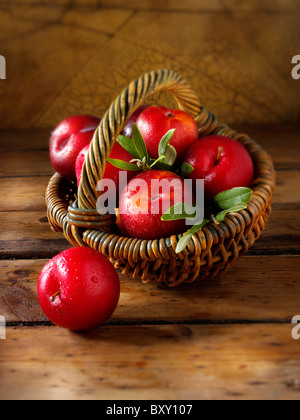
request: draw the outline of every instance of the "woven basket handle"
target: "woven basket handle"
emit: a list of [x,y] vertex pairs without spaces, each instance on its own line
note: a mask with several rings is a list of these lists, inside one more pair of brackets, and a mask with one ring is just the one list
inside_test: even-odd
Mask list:
[[154,94],[164,91],[172,93],[177,101],[179,108],[185,111],[195,118],[200,112],[202,108],[196,95],[192,89],[182,77],[174,72],[169,70],[158,70],[146,74],[139,79],[131,83],[112,104],[106,113],[95,133],[86,159],[83,168],[81,181],[78,192],[78,204],[80,209],[95,209],[97,200],[100,195],[96,188],[99,181],[103,178],[106,165],[106,160],[109,156],[117,137],[133,112],[146,101],[145,100]]

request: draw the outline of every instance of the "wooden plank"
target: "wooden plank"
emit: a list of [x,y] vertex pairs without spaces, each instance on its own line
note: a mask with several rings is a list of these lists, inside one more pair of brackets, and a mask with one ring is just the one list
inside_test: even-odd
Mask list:
[[300,254],[300,230],[299,226],[300,220],[299,205],[290,208],[284,205],[274,206],[269,220],[261,237],[248,252],[252,255],[265,254]]
[[[183,285],[175,289],[170,289],[165,286],[153,284],[144,285],[139,278],[134,280],[129,276],[120,275],[121,287],[121,298],[117,309],[109,323],[117,323],[180,322],[230,322],[239,320],[256,321],[288,321],[300,311],[299,301],[300,293],[299,277],[300,265],[300,257],[284,256],[261,256],[257,257],[245,256],[226,274],[215,279],[191,285]],[[3,296],[10,287],[20,286],[36,295],[37,280],[41,270],[48,260],[20,260],[16,261],[0,261],[0,314],[6,318],[7,323],[20,322],[20,317],[16,316],[18,308],[14,310],[6,305]],[[38,300],[32,310],[26,308],[22,312],[23,320],[31,321],[31,313],[38,305]],[[42,322],[44,318],[35,320]],[[23,305],[26,306],[26,297]]]
[[[0,206],[1,218],[0,222],[1,234],[0,254],[2,258],[42,257],[47,258],[64,249],[67,243],[60,234],[55,234],[49,230],[46,219],[45,191],[52,172],[48,158],[48,151],[31,149],[41,146],[40,142],[34,143],[29,143],[29,149],[18,152],[13,151],[1,153],[1,164],[3,164],[4,171],[8,170],[11,177],[0,178],[0,187],[2,194]],[[284,170],[278,172],[277,184],[273,200],[273,212],[263,237],[258,241],[250,251],[251,254],[286,253],[300,253],[299,246],[299,194],[297,194],[300,177],[300,171],[294,170]],[[30,138],[28,131],[14,138],[11,133],[7,138],[5,133],[0,133],[7,142],[16,139],[15,147],[20,147],[25,135],[25,140]],[[291,165],[297,164],[298,154],[289,152],[285,157],[289,160],[293,155],[297,157],[293,164],[290,160]],[[280,143],[277,139],[277,156],[280,155]],[[295,137],[291,137],[293,143],[295,143]],[[44,156],[37,160],[36,156]],[[40,176],[48,171],[48,175]],[[20,216],[22,211],[25,216]]]
[[37,128],[33,129],[26,129],[18,130],[14,129],[8,130],[4,130],[0,131],[0,150],[1,154],[5,152],[22,151],[48,151],[49,142],[49,138],[52,130],[51,128]]
[[[284,163],[292,165],[299,162],[299,132],[300,128],[299,123],[291,124],[281,124],[277,123],[272,125],[268,124],[253,125],[245,124],[241,125],[233,124],[232,128],[242,133],[246,133],[252,137],[257,141],[271,154],[274,161],[277,166]],[[48,152],[48,147],[50,134],[54,127],[50,128],[38,128],[19,130],[14,130],[0,131],[0,153],[18,151],[41,151]]]
[[0,219],[0,259],[19,258],[50,258],[54,256],[58,253],[70,247],[70,245],[61,233],[56,233],[51,230],[47,219],[45,209],[44,211],[26,212],[26,217],[20,212],[2,212]]
[[300,125],[296,123],[297,124],[286,124],[242,125],[233,125],[233,127],[236,131],[247,134],[260,144],[272,157],[276,170],[283,170],[300,169],[300,148],[299,139]]
[[290,400],[299,398],[300,361],[299,356],[299,343],[291,338],[292,325],[253,324],[255,325],[165,325],[117,327],[103,327],[92,332],[76,334],[54,327],[27,328],[29,327],[7,328],[7,339],[1,342],[0,365],[1,372],[0,393],[4,400],[14,399],[57,400],[65,399],[78,400],[88,399],[111,400],[143,399],[150,400],[255,399],[262,400]]
[[300,195],[298,192],[299,188],[300,176],[300,170],[282,171],[277,172],[276,188],[275,189],[273,199],[273,206],[278,204],[288,206],[286,205],[291,204],[300,203]]
[[[11,167],[10,174],[15,176],[0,178],[0,188],[2,195],[0,206],[0,211],[32,211],[45,209],[45,201],[44,197],[48,183],[54,172],[45,158],[37,162],[25,159],[23,165],[15,165],[15,170],[12,163]],[[273,198],[273,206],[279,208],[278,204],[286,208],[295,209],[295,204],[300,204],[300,196],[298,193],[298,188],[300,180],[300,171],[279,171],[277,174],[277,183]],[[4,163],[3,167],[7,166],[8,171],[9,163]],[[27,177],[21,176],[22,173]],[[16,176],[18,172],[20,176]],[[292,206],[287,205],[292,204]]]
[[[26,218],[21,211],[4,212],[0,213],[0,259],[17,258],[50,258],[70,246],[64,238],[63,233],[54,233],[49,227],[46,216],[46,210],[40,211],[26,211]],[[300,234],[299,230],[300,222],[300,216],[298,207],[292,210],[279,207],[274,207],[273,212],[262,236],[249,251],[249,255],[270,254],[280,255],[282,253],[295,255],[300,253]]]
[[29,220],[28,215],[30,212],[39,211],[43,211],[46,217],[46,206],[45,197],[46,189],[50,179],[50,176],[44,176],[42,177],[26,177],[0,178],[0,189],[3,196],[0,205],[0,212],[23,212],[25,220]]
[[[0,343],[0,399],[173,399],[299,399],[300,367],[299,344],[291,338],[291,318],[299,312],[299,279],[300,257],[279,254],[300,254],[299,215],[299,126],[276,125],[244,128],[269,151],[279,172],[272,214],[263,237],[224,277],[172,290],[162,286],[144,284],[121,275],[122,291],[119,307],[108,324],[87,333],[75,334],[44,323],[42,318],[17,327],[21,319],[4,303],[3,294],[8,287],[20,286],[35,294],[38,274],[48,259],[69,246],[63,235],[52,232],[47,224],[44,194],[52,170],[48,157],[48,140],[51,129],[0,133],[0,313],[8,321],[7,338]],[[10,76],[0,89],[0,93],[11,100],[2,103],[2,127],[52,127],[70,113],[103,113],[114,98],[130,81],[150,69],[165,66],[176,70],[190,81],[204,105],[226,122],[299,121],[299,98],[295,82],[286,76],[291,72],[291,50],[296,49],[299,32],[299,7],[294,0],[267,2],[267,0],[242,3],[238,0],[186,1],[151,2],[108,0],[76,0],[71,6],[69,1],[17,0],[0,8],[1,38]],[[14,83],[21,67],[23,72],[22,83]],[[274,44],[274,28],[281,35]]]
[[[51,231],[47,223],[45,201],[44,196],[49,177],[11,178],[4,178],[0,179],[1,190],[3,195],[0,206],[1,215],[0,224],[0,254],[2,258],[23,257],[42,257],[46,258],[65,248],[67,243],[61,234],[56,234]],[[299,182],[298,172],[292,171],[278,172],[278,184],[274,194],[273,211],[262,237],[249,252],[254,253],[300,253],[299,228],[300,224],[299,215],[299,197],[297,193]]]
[[[53,172],[50,162],[48,148],[51,129],[34,129],[32,130],[26,130],[0,131],[0,149],[1,155],[0,176],[19,176],[42,175],[51,175]],[[246,133],[259,142],[272,157],[276,170],[291,170],[300,169],[300,145],[298,141],[300,126],[296,124],[277,124],[271,127],[262,125],[256,126],[234,126],[233,128],[239,132]]]
[[3,152],[1,158],[0,177],[16,177],[39,176],[43,175],[49,177],[53,175],[54,171],[50,161],[49,154],[48,150],[46,151],[42,151],[18,152],[14,151],[10,152]]

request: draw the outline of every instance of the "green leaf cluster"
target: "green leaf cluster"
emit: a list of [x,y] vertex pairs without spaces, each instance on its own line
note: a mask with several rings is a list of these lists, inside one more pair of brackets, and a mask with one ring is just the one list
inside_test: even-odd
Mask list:
[[174,147],[169,144],[174,134],[175,129],[171,129],[164,135],[160,141],[158,150],[159,154],[158,159],[152,159],[149,155],[146,144],[143,137],[136,124],[133,124],[132,131],[132,139],[123,135],[119,135],[117,139],[118,143],[133,157],[132,161],[129,163],[121,160],[108,158],[107,161],[119,169],[124,170],[137,171],[155,169],[160,169],[174,171],[173,165],[177,158],[177,153]]
[[[216,223],[222,222],[228,214],[240,211],[247,208],[247,204],[252,196],[253,192],[250,188],[238,187],[223,192],[214,197],[214,204],[221,210],[215,215],[211,215],[210,219],[199,220],[193,227],[186,232],[177,244],[176,253],[182,252],[188,245],[193,235],[200,231],[207,224],[212,221]],[[195,218],[196,211],[196,207],[186,203],[177,203],[162,216],[162,221],[167,221],[185,219],[191,219]],[[192,213],[193,208],[194,212]]]

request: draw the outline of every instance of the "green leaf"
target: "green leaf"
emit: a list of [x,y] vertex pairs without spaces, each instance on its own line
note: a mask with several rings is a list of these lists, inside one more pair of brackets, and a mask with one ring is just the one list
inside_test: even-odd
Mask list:
[[181,203],[177,203],[173,206],[166,212],[162,215],[161,220],[164,221],[169,221],[187,219],[193,219],[197,216],[196,208],[193,204],[180,202]]
[[166,152],[165,157],[163,162],[171,166],[174,164],[177,158],[177,152],[175,148],[173,146],[169,145],[168,146]]
[[140,159],[140,157],[136,150],[134,143],[132,139],[123,135],[119,135],[117,139],[117,142],[131,155],[135,158],[138,159]]
[[181,174],[183,177],[187,177],[188,176],[194,171],[194,167],[189,164],[185,162],[184,162],[181,167]]
[[230,209],[242,203],[248,203],[251,197],[253,192],[250,188],[239,187],[226,191],[222,192],[216,196],[215,196],[214,200],[220,209],[225,210]]
[[148,163],[149,165],[150,159],[145,142],[142,135],[139,130],[135,123],[134,125],[133,123],[132,132],[132,138],[134,145],[135,148],[139,158],[142,160],[146,157],[146,163]]
[[247,208],[247,203],[241,203],[229,209],[224,210],[216,215],[215,218],[218,222],[224,221],[225,218],[227,214],[234,212],[237,212],[246,208]]
[[123,170],[136,171],[141,171],[141,170],[137,165],[120,160],[108,158],[107,161],[108,162],[119,169]]
[[209,220],[206,219],[205,218],[201,224],[194,225],[189,231],[185,233],[181,239],[179,241],[176,248],[176,252],[177,254],[183,251],[188,245],[193,235],[200,231],[205,225],[209,223]]
[[164,135],[160,141],[158,149],[159,156],[165,156],[169,145],[170,141],[172,138],[176,129],[171,129]]
[[175,148],[169,144],[176,130],[177,129],[171,129],[164,135],[160,141],[158,149],[159,156],[163,158],[162,162],[171,166],[173,165],[177,158],[177,152]]

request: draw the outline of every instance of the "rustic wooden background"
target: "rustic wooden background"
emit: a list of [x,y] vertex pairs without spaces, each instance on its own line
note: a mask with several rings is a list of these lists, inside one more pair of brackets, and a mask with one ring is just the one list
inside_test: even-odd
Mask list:
[[[0,399],[252,399],[300,399],[300,342],[291,338],[291,318],[300,312],[300,217],[300,141],[300,82],[291,79],[292,57],[300,53],[300,0],[294,0],[21,0],[0,0],[0,53],[7,59],[7,80],[0,80],[0,314],[6,317],[8,339],[0,341]],[[61,234],[52,232],[47,221],[44,196],[47,183],[53,173],[48,154],[49,133],[58,122],[70,114],[87,112],[101,116],[121,90],[133,79],[150,70],[164,67],[172,68],[188,79],[205,105],[220,118],[256,139],[272,156],[278,177],[273,202],[273,212],[263,236],[246,255],[223,277],[170,290],[162,285],[143,285],[140,280],[121,275],[122,292],[119,307],[107,324],[89,332],[77,334],[52,326],[41,313],[36,296],[37,278],[44,264],[52,257],[70,246]],[[169,97],[158,98],[169,103]]]
[[0,83],[0,129],[15,128],[52,127],[67,115],[85,112],[101,116],[115,97],[127,86],[128,82],[153,69],[170,68],[180,73],[189,80],[204,104],[221,119],[231,123],[299,122],[300,110],[300,84],[291,78],[291,58],[299,52],[300,30],[300,0],[86,0],[0,0],[0,54],[7,58],[7,81]]

